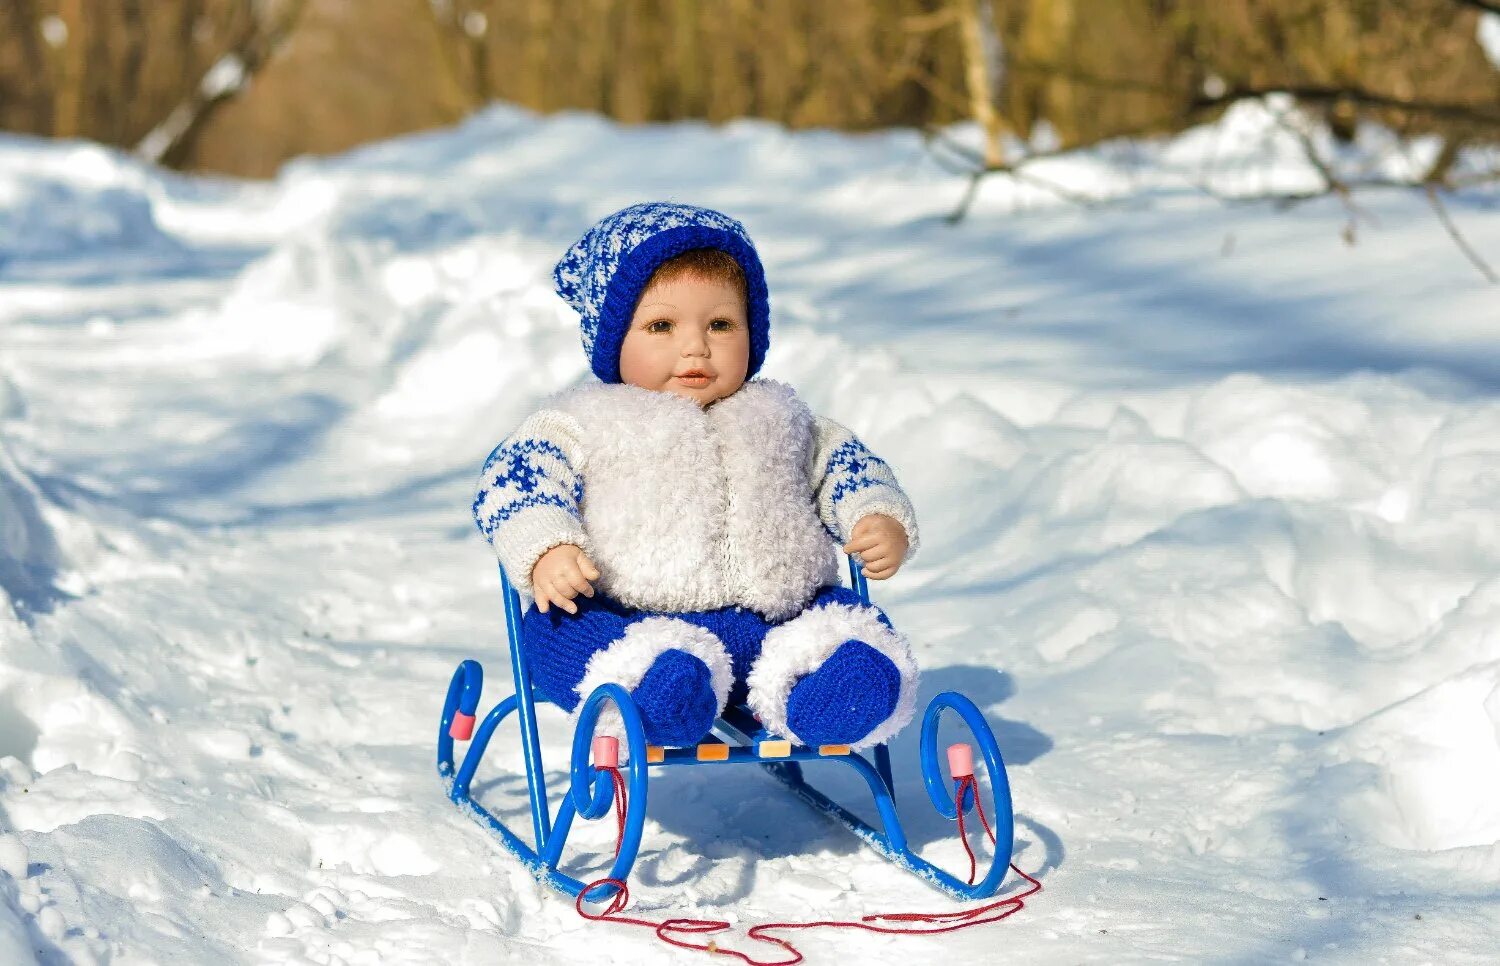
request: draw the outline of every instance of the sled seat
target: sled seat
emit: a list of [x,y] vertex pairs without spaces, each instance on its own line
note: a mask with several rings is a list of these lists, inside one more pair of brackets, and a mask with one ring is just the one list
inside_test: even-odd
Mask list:
[[776,760],[790,760],[797,749],[816,751],[814,757],[848,755],[851,747],[846,744],[827,744],[815,746],[800,746],[765,731],[746,704],[728,706],[714,725],[715,731],[728,732],[726,736],[737,743],[731,744],[710,738],[692,747],[670,748],[647,744],[647,764],[661,764],[671,760],[689,759],[701,762],[749,759]]

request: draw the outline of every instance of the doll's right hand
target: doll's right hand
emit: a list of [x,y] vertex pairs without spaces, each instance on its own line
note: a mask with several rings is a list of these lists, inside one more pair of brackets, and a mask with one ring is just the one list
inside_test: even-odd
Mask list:
[[534,598],[539,612],[546,613],[550,604],[554,604],[575,615],[578,609],[573,599],[580,591],[591,598],[595,592],[589,581],[598,579],[600,573],[580,547],[570,544],[560,544],[546,551],[538,560],[531,572]]

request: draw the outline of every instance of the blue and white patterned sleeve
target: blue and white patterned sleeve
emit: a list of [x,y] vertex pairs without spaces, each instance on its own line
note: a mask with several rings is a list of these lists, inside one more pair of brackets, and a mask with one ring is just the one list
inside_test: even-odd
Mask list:
[[589,553],[590,547],[580,512],[584,492],[583,457],[579,427],[570,416],[551,409],[534,413],[491,452],[482,469],[472,509],[477,526],[494,549],[512,584],[523,594],[532,595],[531,570],[539,558],[552,547],[566,543],[578,545]]
[[841,546],[846,544],[857,520],[871,513],[885,514],[900,522],[907,534],[909,545],[902,563],[909,561],[918,549],[919,537],[913,505],[898,483],[889,465],[874,454],[845,426],[822,416],[815,416],[816,439],[809,474],[815,493],[819,515],[825,528]]

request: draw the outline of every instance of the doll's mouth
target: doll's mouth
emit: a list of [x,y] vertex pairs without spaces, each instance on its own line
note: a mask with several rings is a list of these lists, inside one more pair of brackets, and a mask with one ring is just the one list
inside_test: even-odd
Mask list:
[[709,380],[709,375],[699,370],[693,370],[688,372],[677,374],[676,378],[678,378],[688,382],[695,383]]

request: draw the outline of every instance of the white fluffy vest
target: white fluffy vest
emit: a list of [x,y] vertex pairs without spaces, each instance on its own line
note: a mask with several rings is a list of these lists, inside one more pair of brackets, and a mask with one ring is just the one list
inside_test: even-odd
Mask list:
[[590,385],[564,393],[553,405],[576,419],[582,432],[584,490],[581,510],[602,592],[633,608],[674,612],[700,611],[731,605],[745,606],[772,621],[784,620],[802,611],[819,587],[838,582],[838,547],[820,522],[808,473],[815,439],[813,415],[787,384],[755,379],[705,410],[689,399],[624,384]]

